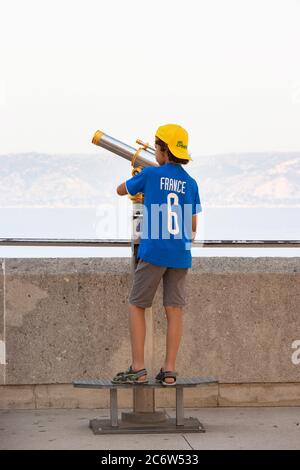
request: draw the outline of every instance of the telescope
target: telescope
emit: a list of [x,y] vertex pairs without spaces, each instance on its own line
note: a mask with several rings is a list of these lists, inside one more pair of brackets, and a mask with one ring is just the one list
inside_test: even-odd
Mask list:
[[138,139],[135,141],[141,146],[137,149],[136,149],[112,137],[99,130],[97,130],[93,136],[92,143],[112,152],[130,161],[134,170],[140,167],[140,170],[133,171],[133,175],[140,171],[145,167],[150,166],[159,166],[159,165],[150,160],[155,156],[155,149],[148,144],[150,143],[145,143]]

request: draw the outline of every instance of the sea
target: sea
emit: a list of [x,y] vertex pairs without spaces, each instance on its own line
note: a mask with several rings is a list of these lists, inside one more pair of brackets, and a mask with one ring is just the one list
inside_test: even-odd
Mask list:
[[[299,248],[284,248],[280,247],[264,248],[222,248],[192,247],[192,257],[216,257],[220,256],[239,257],[300,257],[300,207],[204,207],[198,218],[198,226],[196,240],[201,242],[212,240],[293,240],[299,242]],[[18,207],[0,208],[0,238],[60,239],[77,240],[113,239],[130,240],[132,231],[132,222],[131,214],[122,214],[122,218],[113,214],[104,216],[99,213],[99,207],[69,207],[65,208],[37,207],[22,208]],[[79,247],[65,246],[61,247],[53,246],[8,246],[0,244],[0,258],[69,257],[131,257],[131,247]]]

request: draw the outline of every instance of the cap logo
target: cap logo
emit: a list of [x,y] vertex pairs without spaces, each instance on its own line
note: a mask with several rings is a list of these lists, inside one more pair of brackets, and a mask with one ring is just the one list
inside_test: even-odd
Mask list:
[[177,141],[177,142],[176,146],[179,147],[186,149],[187,149],[187,145],[185,145],[184,146],[183,141]]

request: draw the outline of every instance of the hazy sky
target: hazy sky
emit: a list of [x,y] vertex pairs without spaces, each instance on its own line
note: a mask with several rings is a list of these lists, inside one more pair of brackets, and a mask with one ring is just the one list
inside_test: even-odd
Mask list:
[[245,151],[279,151],[300,150],[300,1],[294,0],[105,0],[0,0],[0,153],[32,151],[55,153],[84,152],[96,152],[100,149],[91,144],[92,134],[99,129],[131,145],[139,138],[152,141],[157,126],[170,122],[179,123],[188,130],[190,137],[189,151],[192,155]]

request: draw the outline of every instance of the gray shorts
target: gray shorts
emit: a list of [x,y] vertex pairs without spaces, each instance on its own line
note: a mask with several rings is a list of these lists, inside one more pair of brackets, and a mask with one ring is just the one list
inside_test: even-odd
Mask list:
[[134,273],[133,284],[128,299],[129,303],[145,308],[148,308],[152,306],[152,302],[160,282],[161,278],[163,278],[163,306],[182,306],[186,304],[185,291],[185,286],[186,276],[189,268],[173,268],[155,265],[152,264],[141,259],[139,260]]

